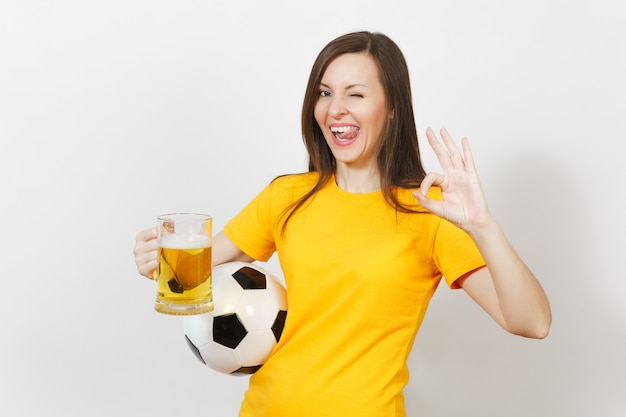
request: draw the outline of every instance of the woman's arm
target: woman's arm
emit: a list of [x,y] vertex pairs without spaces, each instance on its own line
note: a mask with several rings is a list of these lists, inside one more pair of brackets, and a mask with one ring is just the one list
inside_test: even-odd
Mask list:
[[497,224],[493,223],[482,232],[471,234],[488,266],[473,272],[462,278],[458,283],[466,292],[475,301],[506,330],[514,334],[526,337],[542,339],[548,335],[551,322],[551,310],[546,294],[538,281],[509,243]]
[[[459,151],[448,132],[443,128],[440,133],[446,148],[438,141],[432,129],[427,129],[427,137],[443,168],[444,174],[429,173],[423,181],[419,190],[413,193],[422,206],[466,231],[473,239],[486,263],[486,267],[468,274],[459,281],[462,288],[507,331],[519,335],[535,338],[543,338],[547,336],[551,323],[551,311],[546,294],[536,278],[509,243],[501,229],[489,212],[475,167],[468,141],[463,137],[462,142],[463,156]],[[427,197],[428,190],[433,184],[441,187],[443,200],[433,200]]]
[[247,255],[242,251],[227,237],[223,231],[222,231],[213,237],[212,242],[212,264],[216,265],[232,261],[252,262],[254,259]]
[[[157,231],[156,226],[139,232],[136,236],[135,245],[133,251],[135,257],[135,261],[139,274],[154,280],[158,264],[158,252]],[[253,259],[241,251],[222,231],[213,237],[212,242],[212,264],[215,265],[237,260],[247,262],[251,262]]]

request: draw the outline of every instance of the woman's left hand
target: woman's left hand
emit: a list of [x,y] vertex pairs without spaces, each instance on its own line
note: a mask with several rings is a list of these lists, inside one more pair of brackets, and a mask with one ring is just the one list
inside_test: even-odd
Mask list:
[[[468,232],[484,226],[493,220],[489,211],[474,163],[467,137],[461,139],[462,155],[448,132],[444,127],[440,132],[444,147],[430,127],[426,132],[427,138],[439,161],[444,173],[428,173],[422,182],[419,190],[413,192],[419,203],[433,213],[449,221]],[[434,200],[426,196],[432,185],[441,187],[443,200]]]

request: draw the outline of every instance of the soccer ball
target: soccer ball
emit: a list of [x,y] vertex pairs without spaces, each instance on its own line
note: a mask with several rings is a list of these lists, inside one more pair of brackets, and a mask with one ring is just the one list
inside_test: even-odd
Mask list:
[[212,285],[214,310],[206,314],[183,316],[185,338],[189,347],[199,360],[213,370],[232,375],[248,375],[257,371],[265,362],[281,336],[287,313],[287,295],[285,289],[276,277],[258,265],[251,263],[235,261],[214,266],[212,273]]

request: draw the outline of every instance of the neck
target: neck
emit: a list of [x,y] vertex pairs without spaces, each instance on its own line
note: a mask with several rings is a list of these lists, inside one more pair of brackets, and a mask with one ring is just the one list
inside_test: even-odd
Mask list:
[[364,169],[359,169],[349,168],[344,165],[338,165],[335,174],[335,181],[340,188],[345,191],[359,194],[372,192],[380,190],[380,176],[377,170],[369,167]]

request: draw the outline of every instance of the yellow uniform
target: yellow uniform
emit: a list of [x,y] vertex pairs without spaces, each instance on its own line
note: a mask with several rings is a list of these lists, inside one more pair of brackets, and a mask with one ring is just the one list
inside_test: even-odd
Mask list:
[[[318,177],[316,173],[281,176],[270,184],[224,227],[225,234],[247,255],[265,262],[276,250],[285,278],[288,296],[288,314],[282,336],[271,357],[251,379],[240,412],[240,417],[398,417],[406,416],[402,391],[409,378],[406,361],[430,300],[443,275],[452,288],[459,277],[484,265],[484,261],[469,236],[462,230],[430,213],[408,214],[397,212],[385,202],[381,192],[354,194],[341,190],[333,179],[293,216],[282,234],[283,210],[312,187]],[[417,201],[409,190],[399,189],[398,196],[400,200],[417,208]],[[441,198],[439,188],[431,191],[431,198]]]

